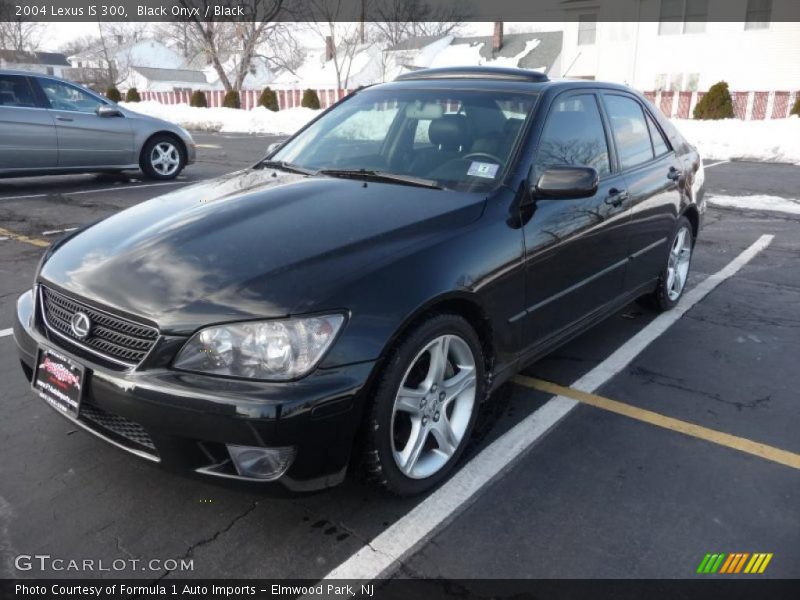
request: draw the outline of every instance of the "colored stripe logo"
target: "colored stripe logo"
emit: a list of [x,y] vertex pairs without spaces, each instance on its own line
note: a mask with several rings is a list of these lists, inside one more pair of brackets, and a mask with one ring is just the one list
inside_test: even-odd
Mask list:
[[760,574],[764,572],[767,566],[773,557],[773,553],[707,553],[697,568],[696,573],[701,574]]

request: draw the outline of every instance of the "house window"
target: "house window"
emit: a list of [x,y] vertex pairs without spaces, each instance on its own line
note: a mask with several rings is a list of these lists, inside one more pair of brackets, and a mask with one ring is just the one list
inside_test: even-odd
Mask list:
[[746,9],[745,30],[764,29],[768,29],[771,17],[772,0],[748,0]]
[[579,15],[578,41],[578,45],[594,45],[596,41],[597,15],[593,13],[591,14],[583,14]]
[[659,17],[659,35],[667,35],[701,33],[705,31],[705,22],[708,17],[708,0],[662,0]]

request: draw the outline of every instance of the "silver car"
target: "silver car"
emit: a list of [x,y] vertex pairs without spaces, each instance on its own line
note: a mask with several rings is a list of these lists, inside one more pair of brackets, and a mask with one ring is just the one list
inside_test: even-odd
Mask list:
[[101,171],[106,172],[140,169],[150,178],[162,180],[174,179],[185,166],[195,161],[196,147],[190,134],[184,129],[172,123],[136,113],[71,82],[52,76],[29,72],[0,70],[0,177]]

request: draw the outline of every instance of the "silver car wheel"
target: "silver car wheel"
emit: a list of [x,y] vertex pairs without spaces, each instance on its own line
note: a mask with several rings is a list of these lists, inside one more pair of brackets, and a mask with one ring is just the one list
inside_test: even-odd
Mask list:
[[163,176],[168,176],[173,174],[179,168],[181,160],[179,149],[173,144],[167,141],[158,143],[154,146],[150,156],[150,163],[153,169],[159,174]]
[[677,300],[680,296],[685,286],[691,261],[692,247],[692,235],[688,227],[684,226],[679,231],[674,240],[669,256],[667,270],[667,280],[666,285],[668,296],[671,301]]
[[423,479],[432,476],[444,467],[456,451],[465,436],[474,408],[476,396],[476,367],[475,358],[469,346],[461,337],[454,335],[443,335],[428,343],[417,355],[407,370],[394,400],[391,427],[392,450],[395,463],[403,474],[412,479]]

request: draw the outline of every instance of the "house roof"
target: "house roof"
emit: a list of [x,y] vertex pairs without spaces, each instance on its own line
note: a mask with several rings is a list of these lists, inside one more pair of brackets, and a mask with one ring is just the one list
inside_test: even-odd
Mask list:
[[455,37],[451,45],[464,44],[472,45],[483,44],[480,50],[480,55],[488,60],[500,58],[512,58],[522,53],[525,49],[528,42],[539,40],[539,44],[518,60],[517,68],[536,69],[544,66],[549,70],[562,51],[563,34],[559,31],[553,32],[515,33],[504,35],[502,47],[495,53],[492,49],[492,36]]
[[399,51],[420,49],[432,43],[441,39],[447,36],[441,35],[436,36],[433,35],[429,36],[419,36],[406,39],[386,49],[388,51]]
[[31,52],[0,49],[0,59],[4,60],[10,63],[23,64],[39,64],[57,66],[70,66],[65,56],[61,53],[39,52]]
[[204,73],[198,70],[182,69],[166,69],[149,67],[133,66],[131,68],[146,78],[152,81],[165,81],[195,83],[208,83]]

